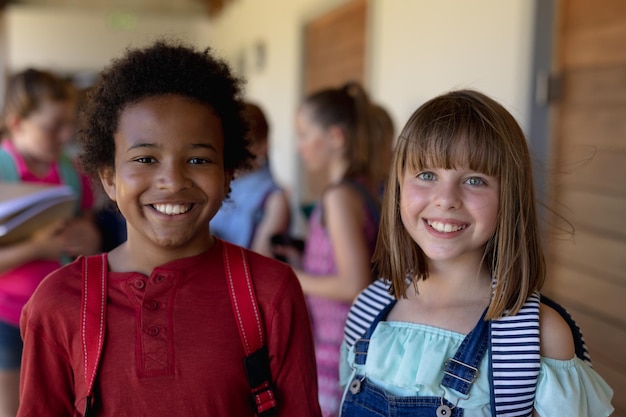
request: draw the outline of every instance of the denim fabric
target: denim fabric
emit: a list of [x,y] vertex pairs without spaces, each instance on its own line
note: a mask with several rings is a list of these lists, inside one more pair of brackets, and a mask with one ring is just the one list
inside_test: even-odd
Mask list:
[[[442,401],[440,397],[401,397],[389,395],[382,389],[371,383],[367,379],[363,379],[361,383],[360,391],[355,395],[348,390],[341,407],[340,417],[437,417],[436,409],[440,406]],[[454,405],[444,399],[444,404],[451,408],[451,412],[448,417],[463,417],[463,410],[459,408],[453,408]],[[361,379],[357,375],[356,379]]]
[[[341,417],[348,417],[357,416],[361,417],[388,416],[400,417],[411,416],[419,417],[423,416],[436,417],[438,407],[444,404],[449,407],[447,417],[463,417],[463,409],[456,407],[451,403],[440,397],[425,397],[413,396],[401,397],[390,395],[384,390],[372,383],[363,375],[356,375],[346,391],[341,408]],[[466,336],[453,358],[449,359],[443,366],[442,385],[457,391],[462,395],[467,396],[474,380],[481,361],[488,347],[488,339],[489,327],[482,314],[475,328]],[[366,363],[370,339],[379,322],[385,319],[395,304],[395,300],[380,312],[362,339],[357,340],[354,346],[355,356],[355,364],[362,365]]]

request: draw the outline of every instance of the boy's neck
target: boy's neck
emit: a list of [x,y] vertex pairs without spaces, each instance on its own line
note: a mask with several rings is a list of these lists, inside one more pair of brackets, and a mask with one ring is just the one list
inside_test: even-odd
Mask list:
[[110,270],[116,272],[137,272],[149,276],[155,268],[173,261],[194,256],[204,252],[215,246],[216,239],[211,235],[206,245],[199,245],[191,248],[187,247],[183,248],[152,248],[158,250],[150,250],[143,244],[130,239],[108,253],[108,261]]

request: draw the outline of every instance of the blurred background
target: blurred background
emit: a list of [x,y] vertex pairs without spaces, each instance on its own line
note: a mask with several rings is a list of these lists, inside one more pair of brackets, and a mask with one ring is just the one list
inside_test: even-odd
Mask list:
[[[411,113],[427,99],[452,89],[465,88],[479,89],[496,99],[511,111],[527,134],[535,162],[535,174],[539,199],[575,224],[575,237],[558,229],[567,225],[543,209],[550,271],[545,291],[568,308],[582,327],[596,368],[615,390],[616,416],[626,416],[626,355],[626,127],[626,3],[622,0],[470,0],[108,0],[25,0],[0,2],[0,89],[3,94],[5,76],[31,66],[51,70],[71,79],[78,87],[89,87],[98,71],[129,46],[141,46],[167,35],[201,47],[210,46],[247,80],[246,97],[263,105],[271,126],[271,164],[278,181],[288,190],[295,211],[313,197],[321,179],[307,178],[298,161],[293,116],[304,93],[352,80],[361,81],[374,99],[390,111],[398,134]],[[302,220],[294,225],[294,234],[302,233]]]

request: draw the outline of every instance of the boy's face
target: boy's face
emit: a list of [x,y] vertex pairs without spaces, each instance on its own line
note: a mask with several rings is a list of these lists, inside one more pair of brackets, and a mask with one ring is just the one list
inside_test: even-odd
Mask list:
[[144,99],[125,108],[121,114],[115,136],[115,170],[103,170],[100,174],[105,191],[118,205],[128,224],[128,244],[139,243],[142,250],[176,249],[180,256],[197,254],[207,249],[211,243],[208,223],[220,207],[229,187],[230,177],[224,170],[223,155],[224,140],[221,121],[206,105],[175,95],[163,95]]

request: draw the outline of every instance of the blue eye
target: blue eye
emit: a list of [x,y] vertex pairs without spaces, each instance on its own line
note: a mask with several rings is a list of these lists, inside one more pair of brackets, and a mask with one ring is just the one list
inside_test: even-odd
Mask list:
[[417,175],[417,178],[421,180],[427,181],[431,181],[435,180],[435,174],[431,172],[422,172]]
[[466,180],[466,183],[474,186],[485,185],[485,181],[481,178],[477,177],[471,177]]

